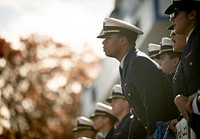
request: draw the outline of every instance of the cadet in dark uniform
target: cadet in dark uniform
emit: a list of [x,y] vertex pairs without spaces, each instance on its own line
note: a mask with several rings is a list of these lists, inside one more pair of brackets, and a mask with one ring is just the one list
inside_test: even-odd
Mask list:
[[119,120],[112,114],[112,107],[103,103],[99,102],[97,102],[96,105],[95,111],[93,115],[91,117],[94,121],[94,128],[103,134],[101,138],[102,139],[111,139],[114,131],[114,127],[115,123]]
[[[173,25],[171,25],[171,26],[167,28],[170,30],[171,30],[170,36],[172,41],[174,42],[173,47],[173,51],[176,52],[180,52],[182,53],[186,43],[186,37],[188,36],[184,35],[176,34],[174,30]],[[177,82],[180,82],[181,85],[182,83],[182,75],[179,75],[181,74],[177,72],[181,69],[180,68],[181,62],[179,62],[179,63],[173,77],[173,82],[176,80],[176,85],[178,85]],[[179,117],[176,119],[174,119],[169,122],[169,126],[171,130],[175,133],[177,133],[176,124],[178,123],[178,119],[179,119],[181,118]],[[173,88],[177,88],[174,85],[174,83],[173,84]],[[174,92],[176,92],[175,90]]]
[[160,53],[160,61],[162,70],[166,75],[172,87],[173,78],[174,74],[179,63],[182,52],[175,52],[173,51],[173,47],[174,43],[173,42],[170,38],[166,37],[163,37],[161,43],[161,49],[159,53]]
[[158,121],[168,121],[173,118],[177,117],[176,108],[173,103],[173,92],[168,91],[168,88],[165,88],[167,82],[162,71],[160,67],[157,63],[152,60],[144,53],[135,48],[135,43],[138,36],[143,34],[142,30],[135,26],[126,22],[117,19],[109,18],[105,18],[104,23],[103,29],[102,33],[97,38],[105,38],[103,42],[103,47],[104,51],[107,56],[116,58],[120,63],[120,69],[121,81],[123,92],[127,99],[131,107],[134,109],[135,115],[138,119],[143,125],[148,132],[147,137],[152,136],[155,130],[157,120]]
[[82,116],[78,117],[77,117],[76,121],[76,125],[73,130],[74,136],[76,138],[83,137],[87,137],[93,139],[95,139],[97,131],[97,130],[94,129],[94,124],[92,120],[86,117]]
[[[172,22],[174,29],[177,34],[187,35],[187,38],[186,47],[184,48],[181,60],[181,66],[179,71],[182,76],[183,82],[182,80],[182,84],[176,86],[178,89],[175,90],[177,95],[175,99],[175,102],[179,110],[183,115],[183,117],[187,120],[189,120],[189,124],[191,127],[195,132],[197,136],[197,138],[200,138],[200,116],[190,112],[190,110],[192,106],[192,101],[196,95],[200,92],[200,37],[200,1],[198,0],[174,0],[172,4],[166,9],[165,14],[171,15],[170,16],[170,21]],[[176,84],[176,81],[173,83]],[[184,89],[179,89],[182,88]]]
[[148,55],[149,57],[160,65],[160,56],[159,51],[160,53],[160,48],[161,46],[159,44],[149,43],[148,48]]
[[[130,107],[128,102],[123,94],[122,89],[120,84],[115,84],[112,89],[112,95],[107,99],[107,102],[111,103],[112,108],[112,112],[119,120],[119,122],[113,134],[112,139],[138,139],[145,138],[146,131],[142,125],[140,121],[139,122],[135,116],[130,113]],[[134,129],[130,130],[129,129],[132,120],[133,122],[134,120]]]

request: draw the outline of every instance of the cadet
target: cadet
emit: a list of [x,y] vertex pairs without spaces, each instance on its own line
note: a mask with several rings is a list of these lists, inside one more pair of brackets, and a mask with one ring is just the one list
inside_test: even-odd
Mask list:
[[[176,34],[173,28],[173,25],[171,25],[171,26],[167,28],[170,30],[171,30],[170,36],[172,41],[174,42],[173,47],[173,51],[176,52],[183,52],[183,50],[185,46],[186,42],[186,35],[184,35]],[[182,84],[182,76],[179,71],[181,70],[180,67],[181,63],[180,65],[181,61],[180,61],[174,74],[173,81],[173,90],[174,92],[178,92],[174,90],[175,89],[176,89],[178,88],[174,86],[179,86],[180,89],[182,89],[185,87],[181,88],[180,87],[179,85]],[[173,130],[174,133],[177,133],[176,124],[178,123],[178,119],[180,119],[179,117],[176,119],[171,120],[169,126],[171,130]],[[177,95],[175,94],[174,94],[175,96]]]
[[176,112],[176,107],[173,105],[171,105],[173,100],[173,93],[169,91],[165,87],[168,82],[165,78],[163,73],[160,67],[157,63],[152,60],[144,53],[135,48],[135,43],[138,36],[143,34],[143,31],[137,27],[131,24],[124,21],[112,18],[105,18],[104,23],[103,29],[102,33],[97,38],[104,38],[103,43],[102,41],[104,51],[107,56],[115,58],[120,62],[120,70],[122,90],[130,105],[134,110],[136,118],[141,122],[148,132],[147,136],[153,136],[154,130],[155,132],[156,122],[160,120],[163,121],[168,121],[173,118],[177,117]]
[[[185,48],[184,48],[181,60],[181,70],[183,78],[183,82],[181,86],[179,87],[184,87],[184,91],[178,92],[175,93],[178,94],[175,99],[175,103],[179,110],[183,115],[183,117],[187,120],[189,120],[189,124],[191,128],[196,132],[197,138],[200,138],[200,117],[194,113],[191,113],[190,109],[192,109],[192,101],[196,95],[200,92],[200,54],[199,56],[200,50],[200,1],[198,0],[174,0],[172,4],[166,9],[165,14],[171,15],[170,16],[170,21],[172,22],[174,29],[177,34],[187,35],[187,40]],[[177,91],[179,90],[181,89],[177,89]]]
[[182,53],[180,52],[175,52],[173,51],[173,47],[174,43],[173,42],[170,38],[166,37],[163,37],[161,43],[161,49],[159,53],[160,53],[161,65],[161,67],[163,71],[167,76],[170,83],[171,83],[171,87],[172,85],[173,77],[180,59]]
[[115,123],[119,120],[112,114],[112,107],[103,103],[99,102],[98,103],[97,101],[95,110],[94,114],[90,117],[94,120],[94,128],[103,134],[102,137],[102,139],[111,139],[113,134],[114,128]]
[[[130,113],[130,107],[128,102],[123,94],[122,89],[120,84],[115,84],[112,89],[112,94],[107,100],[106,98],[107,102],[111,103],[112,108],[112,112],[119,120],[119,122],[113,134],[112,139],[128,139],[129,136],[129,139],[138,139],[145,138],[146,131],[142,125],[140,121],[139,122],[135,116]],[[130,124],[131,124],[131,120],[134,121],[134,129],[129,130]],[[134,120],[131,119],[133,118]]]
[[149,43],[148,48],[148,53],[149,57],[160,65],[160,56],[159,51],[160,53],[160,48],[161,46],[159,44]]
[[93,139],[95,139],[97,131],[95,130],[93,126],[94,126],[94,124],[92,120],[86,117],[82,116],[78,117],[77,117],[76,121],[76,125],[73,130],[75,138],[83,137],[87,137]]

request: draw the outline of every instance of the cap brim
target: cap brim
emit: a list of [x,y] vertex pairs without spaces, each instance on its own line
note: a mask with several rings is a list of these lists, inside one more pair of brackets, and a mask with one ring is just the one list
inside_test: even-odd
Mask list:
[[105,100],[109,103],[113,102],[112,101],[112,97],[110,97]]
[[105,37],[115,33],[111,32],[113,33],[104,33],[102,32],[101,34],[96,37],[98,38],[102,39],[100,38],[105,38]]
[[174,29],[173,25],[169,25],[171,26],[167,27],[168,30],[174,30]]
[[165,10],[165,14],[169,15],[173,13],[174,11],[174,4],[172,4]]
[[118,98],[122,99],[126,99],[127,98],[123,95],[113,95],[111,96],[105,100],[109,103],[111,103],[113,99],[118,99]]
[[97,38],[105,38],[105,34],[99,34],[101,35],[97,36]]

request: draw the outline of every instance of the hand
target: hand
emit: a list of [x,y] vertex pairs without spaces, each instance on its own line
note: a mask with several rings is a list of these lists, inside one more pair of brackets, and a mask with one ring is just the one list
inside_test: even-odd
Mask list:
[[188,122],[189,120],[189,113],[186,108],[187,103],[188,99],[189,98],[182,95],[177,95],[174,100],[174,102],[177,107],[179,111]]
[[199,94],[197,93],[194,94],[189,96],[188,99],[186,106],[187,111],[190,113],[192,113],[193,112],[192,105],[194,98]]
[[178,122],[178,120],[176,119],[174,119],[169,122],[168,123],[170,129],[175,133],[177,133],[176,125]]

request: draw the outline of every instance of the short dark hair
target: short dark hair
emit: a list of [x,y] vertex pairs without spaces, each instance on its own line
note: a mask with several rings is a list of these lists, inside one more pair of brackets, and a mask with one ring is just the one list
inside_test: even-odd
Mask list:
[[127,38],[127,39],[130,44],[134,44],[135,45],[136,40],[138,36],[139,35],[131,35],[131,36],[126,34],[120,33],[119,34],[121,35]]
[[199,22],[200,20],[200,6],[197,2],[196,6],[194,3],[192,6],[188,6],[185,10],[188,14],[189,13],[193,10],[195,10],[197,13],[197,17]]

